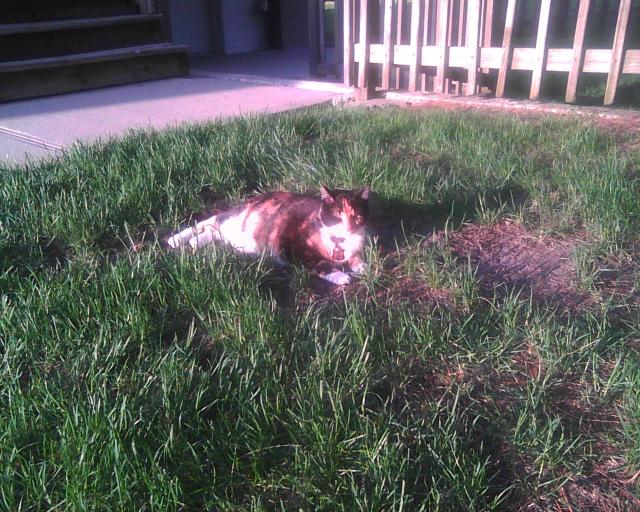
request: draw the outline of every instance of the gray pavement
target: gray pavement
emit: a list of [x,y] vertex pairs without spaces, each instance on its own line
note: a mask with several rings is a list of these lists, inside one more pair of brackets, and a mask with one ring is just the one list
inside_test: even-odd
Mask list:
[[291,80],[272,80],[246,75],[226,75],[222,73],[194,69],[188,77],[168,79],[0,104],[0,164],[12,164],[41,159],[58,154],[77,141],[90,142],[122,134],[131,129],[150,127],[161,128],[185,123],[210,121],[227,117],[264,113],[273,113],[338,99],[347,91],[335,85]]

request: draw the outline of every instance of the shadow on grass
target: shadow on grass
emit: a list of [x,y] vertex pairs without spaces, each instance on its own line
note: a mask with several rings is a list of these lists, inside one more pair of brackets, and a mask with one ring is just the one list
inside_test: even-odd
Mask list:
[[52,237],[42,236],[31,242],[16,243],[7,245],[0,246],[0,274],[12,268],[17,271],[22,275],[27,275],[34,271],[45,270],[51,270],[58,271],[63,269],[68,263],[73,255],[71,250],[65,242],[59,239]]
[[481,211],[496,210],[506,207],[511,210],[516,210],[528,200],[528,193],[519,185],[507,185],[499,188],[487,188],[478,190],[472,195],[457,195],[451,194],[438,203],[419,204],[407,202],[397,197],[386,198],[375,195],[372,200],[372,214],[370,232],[383,254],[392,252],[404,246],[414,236],[429,238],[435,233],[446,229],[457,230],[462,223],[477,220]]
[[[411,358],[402,362],[397,370],[402,385],[394,387],[391,404],[399,423],[411,431],[416,423],[433,425],[435,432],[449,439],[463,440],[466,455],[474,454],[474,460],[482,461],[487,487],[483,500],[485,505],[501,503],[508,509],[524,501],[526,475],[522,472],[526,461],[519,460],[492,414],[488,404],[500,404],[502,415],[509,414],[516,402],[516,397],[503,393],[504,387],[497,386],[499,378],[494,370],[488,367],[462,371],[457,363],[453,364]],[[435,440],[416,438],[410,446],[413,464],[410,472],[416,476],[433,474],[442,476],[436,480],[444,489],[457,485],[456,479],[465,479],[464,468],[459,466],[457,461],[449,461],[427,449]],[[409,494],[428,496],[432,493],[434,481],[416,478]],[[461,474],[442,471],[449,464],[458,466]],[[464,504],[448,503],[453,509]],[[488,395],[487,390],[494,391]]]
[[[464,446],[482,460],[488,480],[486,502],[499,501],[503,510],[542,510],[538,492],[534,490],[536,464],[529,454],[523,453],[510,442],[505,425],[516,424],[523,413],[523,396],[547,371],[543,363],[526,349],[514,354],[511,371],[501,371],[490,365],[462,368],[456,363],[452,364],[439,360],[435,363],[414,358],[401,364],[398,371],[403,384],[395,387],[392,404],[399,423],[409,428],[416,422],[433,424],[434,406],[437,410],[437,425],[464,441]],[[578,510],[635,510],[639,502],[624,472],[611,471],[611,464],[619,453],[619,439],[611,440],[611,425],[620,424],[613,402],[594,404],[584,396],[587,386],[577,378],[552,377],[557,383],[550,389],[548,397],[552,410],[532,412],[543,424],[549,414],[558,418],[563,426],[562,432],[569,440],[588,439],[599,447],[600,458],[590,457],[580,473],[580,477],[562,486],[566,499]],[[413,474],[442,474],[438,465],[441,461],[430,456],[418,438],[412,446]],[[566,467],[552,465],[545,469],[545,478],[551,481],[564,478]],[[420,483],[417,478],[409,493],[428,496],[431,482]]]

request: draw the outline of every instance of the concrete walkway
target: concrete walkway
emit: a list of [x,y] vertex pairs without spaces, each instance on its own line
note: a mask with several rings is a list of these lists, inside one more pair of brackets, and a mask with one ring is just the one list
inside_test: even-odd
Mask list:
[[270,79],[245,75],[233,75],[194,68],[188,77],[163,80],[0,104],[0,165],[11,165],[59,154],[76,141],[88,142],[122,134],[131,129],[148,127],[159,128],[185,123],[211,121],[221,118],[263,113],[273,113],[339,99],[348,91],[335,84],[325,84],[318,82]]

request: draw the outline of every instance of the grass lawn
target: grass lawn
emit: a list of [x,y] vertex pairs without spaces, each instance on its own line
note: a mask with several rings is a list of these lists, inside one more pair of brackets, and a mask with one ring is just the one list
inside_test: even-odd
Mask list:
[[[509,510],[630,510],[639,506],[640,426],[640,327],[639,300],[640,153],[621,149],[612,136],[574,121],[435,111],[321,108],[279,115],[132,135],[98,145],[74,148],[61,160],[0,171],[0,510],[346,510],[468,511]],[[375,192],[368,274],[346,290],[319,290],[302,268],[278,272],[264,259],[245,259],[219,247],[193,254],[168,252],[157,241],[207,207],[274,189],[311,190],[322,184],[344,187],[370,185]]]

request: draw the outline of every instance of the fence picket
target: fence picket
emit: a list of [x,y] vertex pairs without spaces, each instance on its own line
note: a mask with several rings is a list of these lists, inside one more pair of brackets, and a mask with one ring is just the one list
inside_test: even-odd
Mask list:
[[[407,0],[397,0],[397,7],[396,40],[396,45],[402,45],[402,29],[403,25],[404,5]],[[401,89],[401,75],[402,71],[400,66],[396,66],[396,89]]]
[[569,74],[565,99],[566,103],[575,103],[577,94],[577,88],[580,72],[584,62],[584,41],[590,5],[590,0],[580,0],[576,27],[573,45],[573,53],[571,67]]
[[604,105],[608,106],[614,103],[620,71],[621,71],[625,37],[632,0],[621,0],[619,10],[616,26],[609,70],[605,92]]
[[472,95],[476,93],[478,72],[479,56],[479,34],[480,12],[480,0],[469,0],[468,3],[466,47],[469,49],[469,59],[468,74],[466,90],[466,95]]
[[[461,47],[465,45],[466,23],[466,0],[459,0],[458,18],[457,35],[457,46]],[[462,81],[458,80],[455,83],[455,88],[456,94],[460,95],[462,92]]]
[[542,78],[546,63],[547,49],[547,37],[551,0],[542,0],[540,11],[536,44],[535,53],[535,61],[532,76],[531,86],[529,98],[532,100],[537,100],[540,92]]
[[516,0],[508,0],[502,46],[502,52],[496,88],[496,97],[503,97],[505,89],[507,72],[510,65],[512,53],[512,38],[516,7]]
[[383,42],[385,49],[385,58],[382,69],[382,90],[389,90],[390,86],[394,47],[392,40],[393,3],[393,0],[385,0],[384,7],[384,17]]
[[[481,47],[487,48],[491,48],[492,44],[493,34],[494,1],[495,0],[485,0],[483,21],[481,33],[482,41]],[[482,68],[482,74],[487,74],[491,71],[487,68]],[[490,90],[485,87],[481,90]]]
[[421,23],[422,8],[423,0],[412,0],[411,23],[411,60],[409,72],[409,91],[414,92],[418,89],[419,70],[421,63]]
[[370,44],[369,18],[368,16],[369,12],[368,5],[367,6],[368,0],[360,0],[360,20],[359,33],[360,55],[358,70],[358,87],[363,98],[361,99],[368,99],[369,94],[368,93],[369,85],[367,82],[369,66]]
[[[456,13],[455,6],[456,0],[451,0],[449,3],[448,15],[447,36],[447,46],[449,47],[454,46],[453,36],[455,24],[458,22],[457,11]],[[445,86],[444,90],[448,93],[451,89],[451,85],[453,81],[449,78],[445,78]],[[436,34],[436,41],[438,37]],[[458,82],[458,88],[460,83]],[[456,90],[456,95],[458,92]]]
[[437,66],[436,78],[434,86],[434,92],[441,93],[445,92],[445,80],[446,76],[449,50],[449,46],[447,43],[447,35],[449,8],[449,0],[440,0],[437,7],[437,46],[439,50],[439,54]]
[[[423,24],[422,27],[422,45],[423,47],[428,45],[428,41],[430,22],[430,0],[424,0]],[[427,74],[423,72],[421,74],[421,90],[426,92],[427,88]]]

